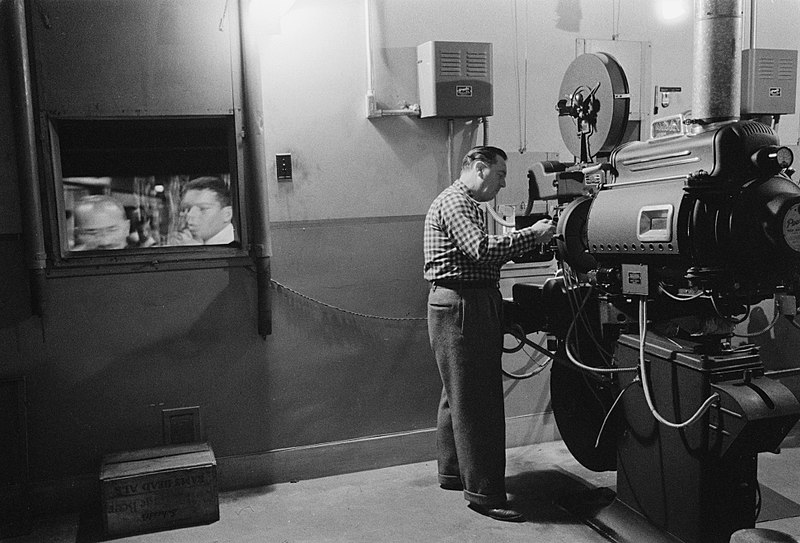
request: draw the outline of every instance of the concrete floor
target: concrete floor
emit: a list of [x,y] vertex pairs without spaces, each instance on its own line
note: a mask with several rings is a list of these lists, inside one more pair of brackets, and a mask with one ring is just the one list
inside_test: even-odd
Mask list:
[[[559,499],[577,495],[588,489],[615,487],[615,472],[596,473],[585,469],[574,460],[561,441],[508,449],[507,492],[528,521],[520,524],[498,522],[469,510],[460,492],[442,490],[437,486],[435,462],[425,462],[370,471],[222,493],[219,498],[220,520],[212,524],[112,539],[118,543],[192,543],[389,542],[531,542],[553,543],[608,542],[607,538],[555,504]],[[784,448],[780,455],[761,454],[759,458],[759,477],[762,487],[768,487],[771,501],[783,499],[782,508],[769,505],[766,496],[761,515],[784,517],[756,524],[760,528],[769,528],[800,537],[800,500],[800,447]],[[103,540],[98,511],[79,515],[38,520],[31,535],[2,540],[9,543],[94,543]],[[660,539],[641,538],[636,543],[655,541]]]

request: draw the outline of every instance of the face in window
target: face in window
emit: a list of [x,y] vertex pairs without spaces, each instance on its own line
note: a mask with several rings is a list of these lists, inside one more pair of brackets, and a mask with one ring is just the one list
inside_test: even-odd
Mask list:
[[72,251],[122,249],[127,248],[127,237],[129,233],[130,223],[121,204],[109,196],[97,195],[82,198],[76,204],[73,212],[75,243]]
[[181,200],[181,213],[188,230],[195,241],[204,244],[226,244],[234,241],[234,236],[232,222],[232,206],[224,204],[219,194],[211,189],[188,189]]

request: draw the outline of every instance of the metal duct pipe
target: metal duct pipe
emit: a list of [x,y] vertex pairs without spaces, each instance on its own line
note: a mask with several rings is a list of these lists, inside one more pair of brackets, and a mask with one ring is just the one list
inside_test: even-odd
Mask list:
[[270,267],[271,245],[270,230],[267,167],[265,147],[264,124],[260,56],[258,36],[248,18],[250,7],[255,0],[241,0],[239,20],[241,37],[244,104],[244,115],[245,173],[248,199],[251,199],[251,230],[250,251],[256,267],[257,295],[257,325],[259,334],[263,338],[272,333],[272,326],[270,296],[271,276]]
[[12,82],[14,101],[18,165],[23,234],[25,245],[25,259],[31,278],[31,300],[32,310],[35,315],[42,316],[44,311],[44,297],[46,258],[41,197],[39,189],[39,180],[31,70],[28,49],[25,0],[15,0],[11,6],[11,46],[13,59],[10,63],[12,70],[16,69]]
[[695,0],[694,18],[694,49],[692,117],[703,124],[739,119],[741,106],[741,50],[742,0]]

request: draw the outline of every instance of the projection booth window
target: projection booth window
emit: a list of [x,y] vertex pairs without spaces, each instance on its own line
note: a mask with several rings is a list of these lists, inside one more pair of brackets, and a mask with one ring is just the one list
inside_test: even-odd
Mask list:
[[147,252],[160,248],[188,246],[241,246],[235,164],[236,156],[232,117],[213,118],[94,120],[60,119],[52,123],[53,153],[58,184],[61,248],[64,253],[76,256],[95,254],[99,251]]

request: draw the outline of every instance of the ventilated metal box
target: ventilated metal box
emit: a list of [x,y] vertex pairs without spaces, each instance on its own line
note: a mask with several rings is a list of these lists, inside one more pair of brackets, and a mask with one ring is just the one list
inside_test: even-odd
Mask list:
[[491,116],[493,112],[492,61],[492,43],[430,41],[417,46],[417,67],[421,117],[441,117],[446,118]]
[[798,51],[794,50],[764,49],[747,49],[742,52],[742,73],[741,114],[767,115],[790,114],[795,113],[796,96]]

